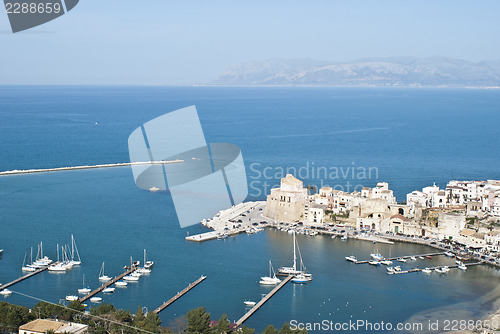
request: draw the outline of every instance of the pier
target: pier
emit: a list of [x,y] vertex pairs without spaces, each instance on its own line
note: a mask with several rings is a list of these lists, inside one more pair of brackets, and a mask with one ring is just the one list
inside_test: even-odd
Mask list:
[[[443,255],[446,253],[444,252],[440,252],[436,253],[418,254],[413,255],[399,256],[398,257],[384,258],[384,260],[387,260],[394,261],[401,258],[402,259],[408,259],[412,257],[419,257],[434,256]],[[368,260],[358,261],[355,262],[355,264],[364,264],[374,260],[372,259]]]
[[22,281],[38,274],[48,269],[49,266],[45,266],[35,271],[18,278],[15,280],[11,282],[1,285],[0,286],[0,291],[16,284]]
[[119,167],[139,165],[164,164],[179,163],[183,163],[185,160],[170,160],[168,161],[152,161],[144,162],[122,163],[106,164],[92,165],[80,166],[66,167],[62,167],[43,169],[16,170],[0,172],[0,176],[24,174],[39,173],[54,172],[76,170],[91,169],[104,168]]
[[[408,273],[417,272],[421,272],[423,268],[413,268],[413,269],[401,271],[387,272],[388,275],[404,274]],[[465,264],[466,266],[467,267],[479,265],[483,264],[485,262],[477,262],[473,263],[469,263]],[[433,273],[436,268],[443,268],[444,266],[435,266],[431,267],[426,267],[429,269],[433,271]],[[456,268],[458,268],[458,266],[456,263],[455,265],[450,265],[445,267],[447,267],[451,269]]]
[[165,302],[160,306],[153,311],[156,315],[157,314],[173,303],[200,283],[206,279],[206,276],[202,276],[192,283],[191,283],[185,288],[181,291],[176,294],[176,295],[166,302]]
[[277,292],[293,278],[293,276],[289,275],[277,286],[272,290],[254,306],[237,321],[234,328],[238,328],[240,326],[263,305]]
[[124,277],[132,273],[136,270],[137,270],[137,267],[132,267],[132,268],[128,270],[122,274],[116,277],[105,283],[101,286],[88,294],[80,298],[79,297],[79,302],[83,303],[84,302],[97,294],[106,288],[110,286],[120,280]]

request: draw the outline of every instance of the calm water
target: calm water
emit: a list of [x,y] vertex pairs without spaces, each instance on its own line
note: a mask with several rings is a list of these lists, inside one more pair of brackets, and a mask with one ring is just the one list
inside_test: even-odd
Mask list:
[[[139,125],[166,112],[196,103],[208,142],[231,142],[241,147],[248,171],[252,199],[263,199],[265,186],[278,184],[280,167],[309,167],[308,183],[346,186],[347,182],[372,186],[378,181],[388,181],[401,202],[407,192],[436,182],[443,187],[449,179],[477,179],[500,178],[497,127],[499,121],[500,91],[475,90],[251,88],[58,88],[18,88],[1,87],[0,92],[0,170],[24,169],[128,161],[127,137]],[[157,264],[152,274],[104,299],[135,312],[139,305],[154,308],[203,274],[209,278],[161,314],[164,325],[195,307],[204,305],[215,319],[225,312],[234,321],[245,312],[244,299],[258,300],[269,288],[258,286],[258,278],[266,272],[269,258],[277,266],[289,264],[292,254],[290,235],[272,230],[250,236],[242,235],[222,241],[187,243],[184,235],[205,231],[201,226],[180,230],[169,194],[149,193],[136,188],[129,168],[110,169],[0,177],[0,247],[6,250],[0,262],[0,283],[19,277],[25,251],[43,240],[46,253],[54,258],[56,244],[69,243],[70,234],[74,233],[84,264],[65,274],[43,273],[15,286],[13,290],[56,302],[81,287],[83,273],[90,287],[98,286],[97,276],[102,262],[106,262],[106,275],[117,275],[132,256],[140,260],[144,248]],[[245,324],[260,329],[271,323],[277,326],[292,319],[307,321],[363,319],[397,322],[424,315],[428,310],[452,312],[457,308],[471,310],[468,316],[478,317],[491,306],[484,299],[498,284],[498,271],[487,267],[473,267],[465,273],[454,270],[444,277],[418,274],[387,276],[384,269],[346,263],[343,256],[354,254],[365,259],[374,249],[391,256],[432,251],[427,247],[407,245],[375,245],[365,242],[333,240],[325,237],[298,236],[304,260],[316,279],[306,286],[288,284]],[[312,174],[312,167],[377,167],[379,178],[317,177]],[[35,301],[14,294],[6,301],[31,306]],[[452,261],[441,257],[410,265],[432,265]],[[260,175],[267,166],[267,178]]]

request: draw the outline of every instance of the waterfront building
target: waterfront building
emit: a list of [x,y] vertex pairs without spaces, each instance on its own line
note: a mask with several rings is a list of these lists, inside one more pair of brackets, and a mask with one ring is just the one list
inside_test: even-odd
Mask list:
[[88,329],[88,326],[83,324],[68,322],[49,319],[37,319],[19,327],[19,334],[44,334],[48,332],[61,333],[69,333],[80,334],[87,333]]
[[304,204],[308,196],[307,189],[303,187],[303,182],[299,180],[289,173],[283,178],[281,178],[280,188],[271,189],[271,193],[267,197],[266,206],[263,214],[270,219],[278,221],[292,222],[300,220],[303,213]]
[[500,231],[489,231],[484,237],[486,244],[487,249],[492,252],[499,252],[500,250]]
[[304,225],[315,226],[320,226],[324,224],[325,220],[325,213],[327,209],[327,206],[325,205],[314,203],[310,203],[312,204],[306,204],[304,208],[303,221]]

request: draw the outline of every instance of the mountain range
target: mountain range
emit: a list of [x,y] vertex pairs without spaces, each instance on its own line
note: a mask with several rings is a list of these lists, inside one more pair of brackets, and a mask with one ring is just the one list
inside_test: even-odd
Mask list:
[[212,85],[277,86],[411,86],[434,87],[500,87],[500,60],[474,62],[446,57],[430,57],[426,58],[406,57],[392,57],[388,58],[368,58],[347,62],[332,62],[307,59],[273,59],[262,61],[256,61],[230,66],[216,79],[208,84]]

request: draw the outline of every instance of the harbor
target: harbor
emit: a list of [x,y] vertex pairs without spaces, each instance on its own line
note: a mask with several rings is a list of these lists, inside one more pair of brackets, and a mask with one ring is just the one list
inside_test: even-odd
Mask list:
[[195,281],[191,283],[185,288],[170,299],[169,300],[165,302],[153,311],[153,312],[157,314],[164,310],[166,308],[179,299],[187,293],[192,289],[205,280],[207,277],[202,275],[202,276]]

